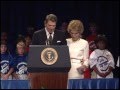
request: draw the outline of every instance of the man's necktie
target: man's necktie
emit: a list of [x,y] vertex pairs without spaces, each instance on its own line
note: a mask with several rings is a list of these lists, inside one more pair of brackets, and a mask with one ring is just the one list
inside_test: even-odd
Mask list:
[[49,45],[52,45],[52,35],[51,34],[53,33],[49,33]]

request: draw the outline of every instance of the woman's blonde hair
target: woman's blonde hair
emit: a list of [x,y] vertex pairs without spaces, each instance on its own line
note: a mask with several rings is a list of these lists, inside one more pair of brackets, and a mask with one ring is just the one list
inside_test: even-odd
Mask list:
[[69,33],[72,31],[77,31],[81,33],[79,34],[82,34],[84,30],[84,28],[83,23],[79,20],[74,20],[70,21],[70,22],[67,29]]

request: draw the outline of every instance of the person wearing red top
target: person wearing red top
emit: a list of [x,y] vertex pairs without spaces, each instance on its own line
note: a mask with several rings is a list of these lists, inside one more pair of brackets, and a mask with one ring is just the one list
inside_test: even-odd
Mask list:
[[29,45],[31,45],[32,41],[32,37],[30,35],[26,35],[25,38],[26,49],[26,53],[30,52],[29,51]]
[[[97,27],[96,23],[92,22],[89,24],[89,29],[90,33],[86,39],[88,41],[89,45],[89,56],[92,52],[93,51],[96,49],[95,40],[97,36]],[[85,72],[84,74],[84,78],[91,78],[91,71],[89,67]]]
[[86,38],[89,43],[89,46],[90,50],[89,54],[91,54],[91,53],[95,48],[96,50],[96,46],[94,41],[96,38],[98,34],[97,33],[97,25],[94,23],[90,23],[89,27],[90,35]]

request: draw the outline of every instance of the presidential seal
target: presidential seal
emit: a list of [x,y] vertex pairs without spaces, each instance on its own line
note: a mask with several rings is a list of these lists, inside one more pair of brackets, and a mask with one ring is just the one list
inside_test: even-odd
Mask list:
[[47,65],[51,65],[55,63],[57,61],[58,57],[57,51],[53,48],[45,48],[41,53],[41,59],[43,63]]

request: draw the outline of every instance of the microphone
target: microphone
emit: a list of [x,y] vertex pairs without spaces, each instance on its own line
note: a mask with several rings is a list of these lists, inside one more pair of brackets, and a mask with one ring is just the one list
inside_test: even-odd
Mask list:
[[49,38],[47,38],[46,43],[46,45],[52,45],[52,41],[53,39],[51,34],[53,33],[49,33]]
[[46,45],[51,45],[52,43],[50,39],[47,39],[46,41]]

